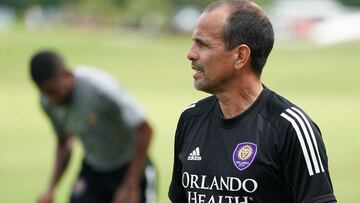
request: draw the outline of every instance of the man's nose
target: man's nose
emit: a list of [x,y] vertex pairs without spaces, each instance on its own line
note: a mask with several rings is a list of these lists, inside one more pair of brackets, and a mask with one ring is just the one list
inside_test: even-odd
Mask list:
[[187,58],[191,61],[195,61],[199,59],[199,55],[197,51],[195,49],[193,45],[189,50],[187,54]]

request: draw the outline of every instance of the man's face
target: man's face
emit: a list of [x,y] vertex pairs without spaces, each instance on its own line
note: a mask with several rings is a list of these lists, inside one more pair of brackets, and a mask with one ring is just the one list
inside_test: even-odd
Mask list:
[[197,25],[194,30],[192,38],[193,43],[192,46],[188,52],[187,57],[192,63],[192,68],[196,71],[193,75],[195,89],[214,94],[222,90],[234,75],[234,69],[233,69],[235,58],[232,50],[229,51],[225,50],[225,46],[222,34],[226,20],[230,10],[228,6],[224,5],[211,11],[203,13],[200,17]]
[[52,78],[47,80],[41,84],[39,85],[40,90],[52,104],[59,105],[64,105],[69,103],[71,98],[71,95],[73,87],[73,76],[69,73],[62,73]]

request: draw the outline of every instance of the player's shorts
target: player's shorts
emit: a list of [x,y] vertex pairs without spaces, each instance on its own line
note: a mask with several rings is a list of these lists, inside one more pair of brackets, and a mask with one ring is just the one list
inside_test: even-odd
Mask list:
[[[128,165],[124,166],[119,169],[109,172],[99,172],[95,170],[83,160],[83,165],[77,180],[73,188],[70,201],[72,203],[109,203],[111,202],[115,192],[123,181]],[[143,177],[141,183],[141,203],[156,203],[156,184],[157,180],[156,171],[153,165],[148,161],[145,168]]]

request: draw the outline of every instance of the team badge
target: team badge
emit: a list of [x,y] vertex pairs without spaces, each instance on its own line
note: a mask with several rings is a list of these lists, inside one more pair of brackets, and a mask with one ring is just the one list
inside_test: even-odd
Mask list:
[[241,171],[242,171],[249,167],[253,161],[256,155],[257,151],[257,145],[253,143],[247,142],[243,142],[245,143],[239,143],[236,147],[233,153],[233,162],[237,169],[238,169]]
[[91,112],[88,117],[88,122],[92,124],[95,124],[97,120],[97,115],[93,112]]

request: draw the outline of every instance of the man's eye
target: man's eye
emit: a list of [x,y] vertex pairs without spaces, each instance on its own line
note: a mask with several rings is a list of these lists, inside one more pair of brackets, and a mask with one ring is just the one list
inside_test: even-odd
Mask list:
[[205,43],[201,41],[197,41],[197,44],[200,46],[206,46],[206,44]]

